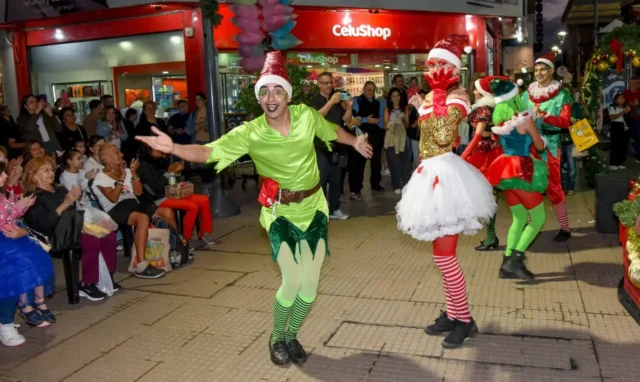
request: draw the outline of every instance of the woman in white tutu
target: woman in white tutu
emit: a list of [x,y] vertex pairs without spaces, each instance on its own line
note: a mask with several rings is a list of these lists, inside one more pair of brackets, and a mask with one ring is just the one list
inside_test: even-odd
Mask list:
[[477,169],[453,153],[452,149],[458,139],[458,126],[469,110],[469,99],[464,90],[460,89],[458,76],[461,66],[460,57],[469,37],[462,35],[452,35],[437,43],[430,52],[428,60],[429,74],[426,78],[432,89],[419,110],[421,131],[420,150],[421,163],[402,192],[402,198],[396,208],[399,229],[418,240],[433,242],[433,254],[435,262],[443,274],[443,283],[448,309],[424,330],[431,336],[449,332],[441,345],[446,348],[457,348],[468,338],[473,337],[478,333],[478,329],[469,312],[465,279],[456,257],[457,238],[459,234],[474,235],[492,218],[497,208],[491,186]]

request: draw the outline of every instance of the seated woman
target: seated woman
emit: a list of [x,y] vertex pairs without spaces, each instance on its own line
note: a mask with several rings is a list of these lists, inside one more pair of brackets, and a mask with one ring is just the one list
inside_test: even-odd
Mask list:
[[[16,304],[20,307],[20,314],[28,325],[44,327],[53,323],[57,320],[45,303],[45,297],[54,291],[54,269],[49,255],[39,244],[31,239],[26,231],[18,220],[34,202],[34,198],[23,198],[17,201],[12,197],[8,197],[4,192],[0,192],[0,249],[0,305],[0,341],[7,346],[18,346],[26,341],[18,332],[13,324],[13,320]],[[4,187],[8,178],[5,169],[4,164],[0,163],[0,188]]]
[[154,194],[151,196],[159,202],[159,206],[174,209],[185,210],[186,212],[183,223],[183,234],[186,240],[190,240],[196,220],[200,213],[200,231],[198,234],[199,239],[204,240],[204,235],[212,232],[212,218],[210,208],[210,202],[208,197],[204,195],[194,195],[181,199],[170,199],[164,198],[165,192],[165,187],[169,185],[169,174],[176,174],[181,172],[184,168],[184,163],[177,163],[169,164],[166,154],[145,146],[146,153],[141,157],[139,173],[142,182]]
[[84,161],[83,166],[83,171],[88,172],[94,169],[100,171],[105,167],[100,163],[99,155],[99,151],[101,147],[105,144],[104,138],[98,135],[94,135],[89,138],[89,142],[87,147],[88,151],[87,153],[88,158]]
[[[54,232],[62,214],[67,210],[72,211],[76,209],[76,201],[80,198],[82,191],[81,187],[73,186],[68,190],[62,186],[54,186],[54,163],[50,157],[32,159],[26,166],[25,173],[25,187],[27,191],[35,195],[35,203],[25,216],[25,221],[31,228],[53,239]],[[113,232],[102,238],[98,238],[83,232],[81,236],[80,247],[82,251],[82,281],[79,290],[80,296],[92,301],[101,301],[107,296],[97,286],[99,279],[99,258],[100,252],[113,278],[116,267],[116,238]],[[113,282],[114,291],[118,291],[121,286]]]
[[23,157],[19,157],[12,159],[9,162],[7,155],[6,147],[0,146],[0,161],[5,167],[5,171],[8,177],[4,186],[7,196],[11,196],[18,199],[23,195],[23,189],[21,183],[21,179],[23,172],[22,164],[23,162]]
[[166,221],[171,227],[176,228],[175,217],[171,209],[163,207],[156,207],[153,203],[137,200],[143,193],[143,186],[138,175],[139,162],[133,158],[130,168],[126,168],[126,164],[119,149],[111,143],[105,143],[100,150],[100,161],[106,167],[94,178],[93,191],[102,207],[117,224],[129,225],[135,227],[134,243],[138,262],[135,276],[139,278],[153,279],[162,277],[165,272],[147,263],[144,258],[149,228],[151,219],[158,217]]

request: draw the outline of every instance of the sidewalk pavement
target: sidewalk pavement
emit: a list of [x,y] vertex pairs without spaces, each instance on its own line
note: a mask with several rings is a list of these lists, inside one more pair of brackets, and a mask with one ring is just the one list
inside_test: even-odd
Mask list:
[[[267,239],[258,222],[254,189],[233,196],[244,206],[240,217],[213,222],[217,244],[197,253],[195,263],[157,280],[138,280],[126,274],[126,260],[120,256],[118,279],[122,280],[123,291],[99,304],[83,300],[80,305],[67,306],[65,292],[59,293],[49,302],[59,322],[45,329],[27,328],[16,314],[28,343],[18,348],[0,347],[0,381],[115,381],[119,382],[204,381],[575,381],[637,381],[640,374],[640,329],[617,301],[616,286],[622,275],[622,253],[615,236],[594,233],[594,192],[588,191],[567,198],[574,236],[567,244],[555,244],[551,240],[559,228],[552,207],[547,201],[548,220],[543,232],[528,253],[528,266],[539,277],[531,283],[498,280],[501,252],[476,253],[473,249],[482,237],[460,237],[458,255],[467,280],[471,310],[481,333],[458,350],[442,350],[440,337],[428,337],[422,330],[446,307],[438,270],[432,262],[430,244],[418,242],[397,232],[393,206],[399,197],[391,193],[366,195],[364,200],[343,206],[353,217],[345,221],[331,221],[329,240],[332,255],[324,263],[318,298],[300,334],[300,341],[311,354],[305,366],[276,367],[270,363],[267,344],[271,328],[273,299],[280,282],[277,266],[271,261]],[[504,247],[511,218],[503,202],[499,203],[498,233]],[[56,261],[58,284],[63,284],[62,266]]]

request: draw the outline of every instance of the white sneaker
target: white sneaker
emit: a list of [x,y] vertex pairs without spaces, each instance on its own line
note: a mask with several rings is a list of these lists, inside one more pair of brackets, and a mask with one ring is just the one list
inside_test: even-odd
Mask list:
[[609,166],[609,169],[613,171],[619,170],[621,168],[618,166]]
[[402,193],[402,190],[401,189],[397,189],[394,191],[396,195],[397,193],[398,195]]
[[626,167],[622,165],[617,167],[622,170],[625,169],[626,169]]
[[16,328],[19,325],[12,324],[0,324],[0,341],[4,345],[10,347],[18,346],[23,344],[27,341],[24,336],[20,335]]
[[349,216],[345,214],[340,210],[336,210],[330,214],[330,219],[343,220],[345,220],[349,218]]

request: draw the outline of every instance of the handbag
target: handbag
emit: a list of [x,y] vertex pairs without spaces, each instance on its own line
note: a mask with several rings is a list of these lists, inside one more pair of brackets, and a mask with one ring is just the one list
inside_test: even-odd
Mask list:
[[22,225],[19,225],[27,231],[30,240],[35,242],[40,245],[42,249],[46,252],[50,251],[52,246],[48,238],[44,235],[26,226]]
[[52,239],[52,251],[58,253],[64,252],[78,248],[80,245],[81,235],[83,230],[84,218],[84,211],[78,210],[65,210],[62,214],[54,230],[54,233]]

